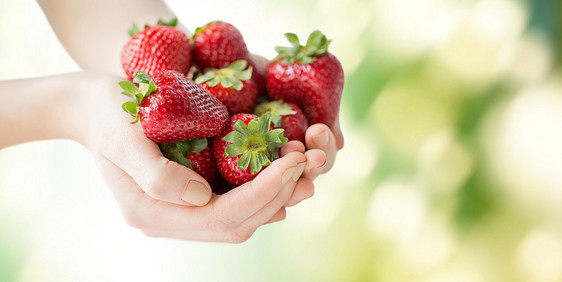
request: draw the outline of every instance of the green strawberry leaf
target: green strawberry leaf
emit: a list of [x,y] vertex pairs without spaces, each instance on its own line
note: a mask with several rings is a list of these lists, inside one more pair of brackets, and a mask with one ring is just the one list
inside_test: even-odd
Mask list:
[[129,101],[122,104],[122,106],[123,110],[131,115],[131,116],[136,117],[136,116],[138,112],[138,108],[136,103],[131,101]]
[[234,143],[232,144],[231,144],[225,148],[225,154],[223,154],[227,157],[234,157],[244,153],[245,149],[244,146],[239,143]]
[[139,107],[140,105],[142,102],[142,101],[144,98],[143,94],[139,93],[137,94],[136,94],[134,98],[135,98],[136,102],[136,103]]
[[250,121],[247,126],[249,134],[257,134],[259,129],[259,119],[254,119]]
[[237,166],[243,171],[245,171],[248,167],[250,163],[251,157],[251,153],[247,152],[245,153],[243,153],[239,160],[237,162]]
[[195,36],[204,31],[209,25],[214,24],[218,24],[222,22],[217,20],[216,21],[212,21],[203,26],[196,28],[194,33],[193,38],[195,38]]
[[118,83],[120,84],[119,85],[124,91],[121,93],[132,98],[138,93],[140,93],[140,92],[137,86],[132,83],[128,81],[122,81]]
[[[214,71],[209,71],[204,74],[199,76],[195,79],[195,82],[199,84],[210,81],[210,80],[215,78],[217,76],[212,72]],[[209,83],[207,83],[210,87]],[[213,70],[212,68],[211,70]],[[215,85],[211,85],[213,86]],[[217,82],[218,84],[218,81]]]
[[178,147],[177,141],[176,143],[161,143],[160,142],[159,147],[164,157],[165,157],[170,160],[180,164],[188,168],[193,170],[192,164],[191,163],[180,150]]
[[249,167],[252,174],[256,174],[265,166],[269,165],[274,160],[278,158],[277,148],[284,146],[289,140],[283,136],[285,131],[282,129],[269,130],[271,122],[270,114],[266,113],[263,117],[250,120],[247,125],[243,122],[239,120],[234,124],[233,131],[224,136],[222,140],[231,143],[225,148],[224,157],[231,157],[240,156],[236,166],[244,171]]
[[282,60],[281,62],[285,64],[291,64],[298,60],[302,64],[310,64],[314,62],[314,57],[322,55],[328,52],[328,47],[331,42],[320,31],[317,30],[312,32],[308,38],[305,46],[303,46],[299,43],[298,38],[295,34],[290,33],[284,34],[293,47],[274,47],[278,54],[273,60],[274,61]]
[[269,132],[271,121],[271,114],[269,113],[265,113],[259,120],[258,125],[257,134],[264,135],[265,135]]
[[190,153],[192,152],[192,148],[191,144],[187,141],[179,141],[174,143],[176,144],[178,150],[180,151],[183,156],[187,158]]
[[252,76],[253,71],[253,67],[251,66],[249,66],[248,69],[239,72],[235,72],[233,75],[239,80],[246,81],[244,80],[249,80]]
[[199,139],[194,139],[190,140],[190,141],[192,148],[192,152],[195,153],[201,152],[203,150],[208,147],[208,142],[206,138],[197,138]]
[[307,40],[306,46],[308,47],[311,46],[321,46],[322,40],[326,41],[326,37],[318,30],[314,30],[309,36]]
[[285,36],[290,43],[294,46],[300,46],[300,42],[298,36],[296,34],[292,33],[285,33]]
[[245,123],[240,120],[237,120],[233,126],[233,128],[234,130],[239,132],[245,135],[248,135],[249,133],[248,127]]
[[151,77],[147,74],[141,71],[136,71],[134,72],[135,76],[133,80],[133,82],[141,84],[141,83],[145,84],[149,84]]
[[247,67],[247,61],[245,60],[238,60],[230,64],[230,66],[228,68],[232,70],[242,71],[243,70]]
[[195,81],[200,84],[205,83],[210,87],[213,87],[221,83],[222,87],[227,88],[232,88],[238,91],[242,90],[245,85],[241,82],[251,78],[253,70],[252,66],[250,66],[245,70],[244,70],[247,66],[247,61],[243,60],[239,60],[234,62],[227,67],[220,69],[215,69],[211,68],[207,69],[203,75],[197,77]]
[[243,86],[243,84],[240,80],[236,79],[233,79],[232,82],[232,88],[238,91],[242,90]]
[[291,106],[285,103],[281,100],[275,100],[277,101],[265,102],[261,103],[255,108],[254,113],[259,116],[263,116],[266,112],[271,114],[271,121],[275,127],[280,127],[282,123],[282,116],[293,115],[297,113],[295,112]]
[[211,80],[207,82],[207,86],[208,85],[212,87],[213,87],[217,85],[221,82],[221,78],[217,76],[214,76]]
[[261,170],[263,166],[262,165],[259,161],[256,153],[254,152],[253,151],[250,155],[250,169],[252,174],[256,174],[257,173]]
[[139,87],[128,81],[123,81],[119,82],[119,85],[124,91],[120,93],[134,99],[134,101],[129,101],[122,104],[122,109],[131,115],[136,118],[132,123],[137,123],[140,119],[140,115],[138,114],[139,108],[145,98],[149,96],[153,92],[157,90],[157,88],[154,83],[150,76],[145,73],[141,71],[135,71],[136,76],[132,82],[139,83]]
[[183,156],[187,158],[190,153],[196,153],[200,152],[206,148],[207,148],[208,144],[208,142],[206,138],[199,138],[195,139],[187,140],[185,141],[181,141],[175,142],[175,144]]
[[245,137],[244,134],[238,131],[232,131],[223,137],[222,140],[227,142],[235,144],[237,143],[241,143],[243,142]]
[[231,79],[228,77],[221,77],[221,80],[220,80],[223,87],[228,88],[232,88],[233,86],[233,84],[232,79]]
[[172,17],[169,21],[165,21],[161,19],[158,20],[157,24],[159,25],[175,27],[177,26],[178,19],[175,16],[173,19]]
[[140,30],[136,23],[133,23],[131,27],[127,30],[128,35],[131,37],[132,37],[139,32],[140,32]]

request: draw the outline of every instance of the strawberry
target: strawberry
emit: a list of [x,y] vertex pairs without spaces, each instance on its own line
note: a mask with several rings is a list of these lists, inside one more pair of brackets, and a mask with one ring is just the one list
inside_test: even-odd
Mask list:
[[187,73],[192,64],[192,47],[189,39],[185,33],[174,27],[178,21],[174,19],[168,23],[160,22],[155,26],[147,26],[143,31],[138,31],[136,25],[129,31],[131,38],[124,46],[121,53],[121,63],[126,74],[132,81],[135,71],[142,71],[150,75],[154,75],[157,72],[165,70],[174,70],[184,74]]
[[215,138],[213,149],[217,164],[218,169],[221,174],[230,184],[239,185],[254,179],[263,168],[279,157],[278,149],[286,144],[288,141],[284,134],[283,129],[270,129],[271,121],[271,116],[266,114],[260,118],[251,114],[237,114],[231,117],[230,121],[224,131]]
[[173,143],[160,143],[159,147],[164,156],[170,160],[183,165],[191,169],[206,179],[211,186],[215,183],[216,172],[217,174],[216,164],[212,150],[212,146],[209,146],[206,138],[200,138],[184,141],[180,141]]
[[309,124],[306,118],[300,108],[296,104],[284,102],[281,100],[275,100],[277,101],[265,102],[258,105],[254,110],[254,114],[261,116],[266,113],[271,113],[271,118],[274,128],[284,128],[284,136],[288,138],[288,140],[296,140],[304,142],[305,134]]
[[204,26],[197,28],[193,36],[194,52],[195,61],[202,71],[208,68],[215,68],[217,69],[229,66],[232,63],[239,60],[246,60],[249,65],[253,66],[252,80],[256,83],[257,88],[260,93],[265,90],[265,78],[256,71],[256,64],[252,56],[248,49],[240,31],[231,24],[221,21],[213,21]]
[[255,83],[250,79],[252,74],[252,66],[246,69],[247,63],[245,60],[240,60],[230,64],[227,68],[217,69],[209,68],[203,75],[196,78],[195,81],[221,101],[227,108],[231,116],[238,113],[246,113],[251,111],[257,103],[258,93]]
[[339,112],[340,102],[344,84],[344,74],[341,64],[335,56],[328,52],[328,46],[331,42],[319,31],[313,31],[309,37],[305,46],[300,45],[298,37],[291,33],[284,34],[293,46],[276,48],[279,54],[268,67],[267,86],[271,98],[275,100],[282,99],[287,102],[295,103],[303,110],[310,124],[321,123],[332,126]]
[[136,118],[132,123],[140,122],[146,136],[153,141],[160,143],[171,143],[186,140],[214,136],[222,131],[228,119],[228,112],[225,106],[215,97],[203,89],[196,83],[178,72],[170,70],[158,73],[152,78],[143,72],[138,72],[133,82],[138,83],[139,87],[128,81],[123,81],[118,84],[125,90],[121,93],[135,99],[135,101],[125,102],[121,107],[127,112]]

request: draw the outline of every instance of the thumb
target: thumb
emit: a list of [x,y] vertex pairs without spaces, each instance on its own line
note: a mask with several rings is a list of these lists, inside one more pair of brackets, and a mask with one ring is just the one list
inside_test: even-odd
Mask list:
[[211,198],[212,194],[211,187],[204,178],[190,169],[175,162],[169,160],[163,156],[157,144],[143,136],[138,136],[129,139],[126,146],[114,146],[114,149],[105,156],[112,161],[130,176],[140,187],[147,195],[155,199],[176,204],[190,206],[202,206],[207,204]]

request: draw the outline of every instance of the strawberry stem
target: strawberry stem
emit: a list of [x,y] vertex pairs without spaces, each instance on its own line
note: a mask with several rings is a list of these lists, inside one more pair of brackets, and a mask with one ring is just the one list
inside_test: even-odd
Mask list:
[[[157,88],[154,83],[151,77],[147,74],[141,71],[136,71],[135,74],[136,75],[132,83],[129,81],[123,81],[119,82],[119,86],[124,90],[120,93],[134,99],[134,101],[129,101],[122,104],[122,109],[136,119],[132,123],[137,123],[140,119],[140,115],[138,115],[139,108],[142,103],[146,97],[157,90]],[[133,83],[138,83],[139,86],[137,86]]]
[[233,125],[233,131],[224,136],[222,140],[231,143],[225,149],[224,153],[226,157],[231,157],[240,156],[237,165],[241,170],[245,171],[249,167],[252,174],[257,174],[265,166],[269,165],[273,161],[279,157],[277,150],[286,144],[288,140],[284,135],[284,129],[276,129],[270,130],[271,118],[271,114],[267,113],[261,117],[251,120],[247,125],[243,122],[239,120]]
[[275,49],[279,54],[272,60],[275,61],[283,59],[283,64],[290,64],[296,61],[300,62],[302,64],[310,64],[314,61],[314,57],[327,53],[329,44],[332,42],[328,40],[324,34],[317,30],[311,33],[308,38],[305,46],[302,46],[297,35],[292,33],[286,33],[285,36],[292,46],[293,47],[276,47]]
[[282,116],[293,115],[297,113],[295,112],[291,106],[283,102],[283,100],[275,100],[277,101],[266,102],[259,104],[254,110],[254,114],[258,116],[262,116],[266,113],[270,113],[272,122],[275,127],[280,127],[282,122]]
[[176,162],[189,168],[193,169],[191,162],[187,158],[190,153],[196,153],[200,152],[205,149],[208,145],[207,138],[200,138],[198,139],[193,139],[184,141],[180,141],[173,143],[160,143],[159,147],[163,155],[168,159],[172,161]]
[[214,87],[220,83],[224,88],[233,88],[239,92],[243,87],[242,81],[245,81],[251,79],[253,69],[251,65],[246,69],[247,65],[247,61],[243,60],[239,60],[234,62],[227,67],[219,69],[210,68],[205,70],[205,73],[195,79],[195,82],[200,84],[205,83],[210,87]]

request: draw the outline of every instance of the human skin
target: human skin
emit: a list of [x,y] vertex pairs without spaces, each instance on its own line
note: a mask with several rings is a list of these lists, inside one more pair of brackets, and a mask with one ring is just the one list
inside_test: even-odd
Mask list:
[[[127,39],[124,32],[133,20],[139,22],[156,22],[155,14],[159,17],[174,16],[162,2],[149,0],[135,1],[67,1],[45,0],[39,2],[63,46],[85,71],[47,77],[7,81],[0,81],[2,103],[0,107],[0,132],[5,133],[0,140],[0,148],[35,140],[56,139],[72,139],[82,144],[91,151],[102,175],[113,193],[128,224],[141,230],[147,235],[192,240],[240,243],[246,241],[261,225],[285,219],[286,208],[312,196],[314,192],[313,179],[332,168],[336,153],[343,145],[343,138],[337,122],[331,129],[322,124],[312,125],[307,131],[305,144],[293,140],[281,149],[281,157],[264,170],[257,178],[222,195],[213,194],[207,182],[193,171],[163,157],[156,144],[145,137],[139,125],[130,125],[130,117],[119,107],[128,98],[119,94],[118,81],[123,80],[119,62],[119,50]],[[96,21],[101,13],[108,24],[100,24]],[[89,30],[90,36],[83,36],[83,30]],[[261,59],[261,64],[266,65],[268,61]]]

